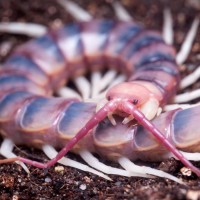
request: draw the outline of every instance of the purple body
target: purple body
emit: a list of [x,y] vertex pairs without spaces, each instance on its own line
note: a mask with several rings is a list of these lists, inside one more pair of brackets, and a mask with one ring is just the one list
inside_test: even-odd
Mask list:
[[[154,127],[165,128],[172,125],[175,129],[170,129],[170,136],[166,135],[171,141],[179,147],[183,146],[181,132],[179,129],[179,121],[186,111],[177,111],[173,113],[167,113],[158,118],[151,124],[137,109],[131,102],[127,102],[123,99],[119,102],[115,101],[111,101],[101,110],[96,113],[96,104],[81,102],[76,99],[68,99],[53,97],[50,96],[55,90],[63,85],[71,78],[84,74],[88,70],[100,70],[106,64],[107,67],[112,67],[127,74],[129,82],[142,81],[154,85],[160,92],[162,97],[159,103],[163,105],[175,94],[180,78],[175,59],[175,53],[174,48],[164,43],[161,35],[155,31],[145,30],[142,26],[129,22],[116,22],[108,20],[95,20],[93,21],[70,24],[63,28],[55,31],[51,31],[47,34],[18,47],[3,65],[0,69],[0,127],[3,135],[10,138],[17,144],[28,144],[40,147],[43,144],[47,143],[59,148],[65,146],[67,141],[70,140],[69,145],[59,154],[59,158],[69,150],[86,134],[91,131],[93,135],[89,135],[83,140],[75,146],[75,150],[86,146],[92,151],[97,151],[111,159],[115,159],[120,155],[125,155],[133,159],[144,157],[150,160],[154,158],[154,152],[160,149],[161,154],[167,152],[164,148],[160,148],[159,143],[152,137],[147,135],[145,129],[139,126],[121,125],[119,122],[115,128],[109,124],[103,126],[102,123],[106,123],[105,121],[98,125],[107,115],[110,112],[117,110],[133,115],[138,122],[143,125],[158,138],[159,142],[163,142],[174,154],[182,158],[166,138]],[[195,112],[191,108],[186,115]],[[49,166],[52,164],[57,158],[47,165]],[[187,166],[187,160],[182,160]],[[117,139],[116,143],[112,138]],[[151,159],[149,156],[151,151]],[[78,132],[77,136],[74,135]]]

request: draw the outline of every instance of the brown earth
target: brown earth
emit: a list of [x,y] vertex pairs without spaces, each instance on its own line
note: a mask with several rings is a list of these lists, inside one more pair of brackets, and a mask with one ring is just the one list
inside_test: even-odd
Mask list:
[[[183,179],[187,186],[180,185],[169,180],[158,178],[153,179],[135,178],[128,178],[116,176],[110,176],[114,181],[107,181],[92,174],[83,172],[69,167],[64,167],[64,171],[58,172],[57,173],[54,166],[47,170],[38,169],[34,167],[28,166],[31,173],[27,174],[17,164],[8,164],[0,165],[0,199],[38,199],[42,200],[49,199],[135,199],[151,199],[149,200],[162,199],[168,200],[171,199],[191,199],[193,200],[200,199],[200,179],[193,174],[190,176],[185,176],[179,171],[183,166],[181,163],[172,159],[159,163],[145,163],[145,165],[164,170],[178,177]],[[178,50],[190,26],[192,21],[199,11],[196,5],[190,3],[199,1],[185,0],[170,1],[164,0],[123,0],[122,3],[136,20],[153,29],[162,30],[163,14],[163,8],[167,6],[172,10],[174,20],[175,40],[175,46]],[[46,25],[51,28],[58,27],[73,20],[69,14],[53,0],[0,0],[0,21],[11,21],[34,22]],[[76,0],[76,2],[97,18],[113,18],[114,14],[113,10],[110,4],[113,0],[101,0],[97,1],[87,0]],[[14,47],[30,38],[21,35],[0,33],[0,62],[4,61],[10,53]],[[187,62],[187,69],[185,66],[181,67],[183,76],[193,70],[199,64],[200,40],[200,33],[199,31]],[[16,154],[41,161],[47,161],[47,159],[41,151],[31,148],[22,146],[15,149]],[[101,161],[113,166],[119,167],[117,164],[101,159]],[[81,160],[78,156],[72,154],[68,155],[75,160]],[[200,83],[196,83],[192,88],[198,88]],[[200,167],[200,162],[195,162],[195,166]],[[137,163],[142,164],[139,160]]]

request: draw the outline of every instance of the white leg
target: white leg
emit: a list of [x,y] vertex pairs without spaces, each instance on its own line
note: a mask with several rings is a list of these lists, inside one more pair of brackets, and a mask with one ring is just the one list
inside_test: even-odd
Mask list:
[[22,34],[27,35],[33,37],[38,37],[45,34],[47,32],[47,28],[45,26],[38,24],[31,23],[15,22],[1,22],[0,25],[0,32],[4,32],[18,34]]
[[98,98],[101,98],[99,99],[104,98],[105,98],[105,96],[107,92],[107,90],[115,85],[120,83],[126,80],[126,76],[124,75],[120,75],[116,77],[115,80],[113,80],[106,90],[98,94]]
[[90,98],[95,99],[95,98],[99,99],[99,95],[102,90],[106,90],[106,87],[110,86],[117,73],[115,70],[109,70],[102,78],[101,73],[102,72],[96,72],[98,71],[92,72],[91,77],[91,94]]
[[200,66],[198,66],[196,70],[182,79],[180,85],[180,89],[183,89],[191,85],[197,81],[200,77]]
[[181,94],[175,96],[173,100],[174,103],[181,103],[190,101],[196,99],[200,97],[200,89],[196,89],[196,90],[191,91],[193,92],[188,92]]
[[173,19],[171,13],[171,11],[167,8],[165,8],[164,11],[164,16],[163,31],[163,37],[166,43],[172,45],[173,43],[174,34],[173,27]]
[[200,104],[169,104],[165,106],[163,110],[165,111],[169,111],[174,110],[179,108],[184,109],[186,109],[197,106]]
[[100,91],[104,89],[109,85],[113,82],[112,81],[115,77],[117,73],[115,70],[110,70],[106,72],[106,73],[102,78],[100,83],[102,84],[99,85],[99,89]]
[[130,15],[126,10],[120,3],[121,2],[116,1],[112,4],[115,11],[116,15],[119,20],[126,21],[133,21],[132,17]]
[[180,151],[184,157],[188,160],[195,161],[200,161],[200,153],[192,153]]
[[127,158],[126,157],[122,157],[118,160],[121,166],[128,171],[130,171],[138,173],[148,174],[153,175],[159,177],[167,178],[181,184],[184,184],[180,179],[176,178],[176,177],[169,174],[160,170],[155,169],[148,167],[144,166],[140,166],[136,165]]
[[61,88],[57,91],[57,94],[62,97],[69,98],[77,98],[81,100],[82,98],[76,91],[68,87],[63,87]]
[[137,173],[132,173],[125,170],[120,169],[109,166],[106,165],[102,163],[88,151],[86,150],[81,150],[79,153],[79,154],[86,163],[92,167],[98,170],[107,174],[112,174],[124,176],[131,177],[129,176],[146,177],[150,178],[148,177],[150,176],[146,175]]
[[[96,170],[91,168],[88,166],[73,160],[65,157],[64,157],[58,161],[58,163],[63,164],[63,165],[72,167],[80,170],[92,173],[97,175],[98,176],[102,177],[108,180],[111,180],[108,176]],[[43,151],[46,155],[48,157],[51,159],[55,157],[58,153],[52,146],[48,145],[43,145],[42,149]]]
[[81,21],[90,21],[92,18],[92,16],[85,10],[72,1],[68,0],[57,0],[60,5],[65,8],[66,11],[70,13],[70,15],[72,15],[76,20]]
[[80,76],[76,78],[75,77],[74,82],[77,88],[81,94],[84,100],[85,100],[90,98],[91,87],[90,83],[85,77],[81,76]]
[[199,24],[199,20],[197,17],[193,22],[191,27],[181,47],[181,48],[177,54],[176,59],[177,63],[180,64],[184,63],[188,56],[191,50],[193,42],[197,33],[198,28]]
[[[6,158],[13,158],[18,156],[16,155],[12,152],[14,147],[14,143],[9,139],[4,139],[1,145],[0,150],[0,154]],[[28,173],[30,173],[29,169],[27,167],[24,163],[19,161],[14,161],[18,164]]]
[[101,73],[98,71],[94,71],[96,72],[92,72],[91,77],[91,98],[94,98],[98,95],[99,91],[99,84],[101,80],[102,76],[101,78]]

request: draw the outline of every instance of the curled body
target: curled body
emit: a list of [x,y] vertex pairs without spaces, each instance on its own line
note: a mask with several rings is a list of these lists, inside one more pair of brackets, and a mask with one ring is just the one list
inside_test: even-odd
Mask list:
[[[162,159],[169,153],[160,143],[161,142],[185,164],[198,174],[200,172],[180,155],[171,143],[180,148],[184,147],[180,129],[181,117],[193,111],[174,111],[161,115],[152,123],[145,118],[151,119],[156,116],[158,108],[164,106],[175,94],[180,81],[180,76],[175,59],[176,53],[173,47],[166,44],[159,33],[149,30],[133,22],[128,22],[105,20],[92,20],[88,22],[73,23],[58,30],[50,31],[43,36],[17,47],[0,69],[0,128],[3,136],[10,139],[16,144],[24,144],[38,147],[47,144],[63,149],[60,154],[47,165],[43,165],[18,157],[20,161],[40,167],[47,167],[52,165],[74,146],[73,151],[77,153],[81,149],[86,149],[92,152],[96,152],[112,160],[116,159],[120,156],[125,156],[134,159],[157,160],[155,154],[159,153]],[[106,95],[108,102],[100,110],[96,111],[97,103],[84,102],[77,98],[63,98],[50,96],[69,80],[84,74],[88,71],[94,71],[103,70],[105,65],[127,75],[127,81],[119,84],[109,89]],[[146,134],[147,130],[137,124],[130,122],[123,124],[119,120],[130,115],[157,137],[157,139]],[[104,119],[110,112],[115,116],[116,127]],[[138,109],[143,110],[144,116]],[[187,130],[183,134],[188,135]],[[173,129],[166,129],[173,126]]]
[[[27,139],[34,144],[32,137],[39,141],[39,137],[50,138],[43,142],[57,141],[60,133],[67,136],[67,133],[75,134],[78,130],[70,131],[66,129],[66,133],[62,133],[56,125],[60,123],[67,124],[69,120],[75,124],[71,128],[76,127],[77,117],[73,118],[73,112],[79,114],[80,120],[84,120],[79,129],[89,120],[95,112],[96,105],[91,105],[74,98],[68,99],[50,96],[54,91],[66,83],[69,78],[84,74],[89,70],[101,70],[102,66],[108,65],[126,73],[129,77],[127,82],[116,85],[107,92],[107,98],[110,100],[115,97],[130,98],[132,101],[137,100],[136,104],[139,107],[146,103],[151,98],[155,98],[158,102],[158,106],[161,106],[171,98],[174,94],[179,81],[179,74],[175,60],[175,53],[174,48],[165,44],[160,34],[156,32],[147,30],[137,24],[130,22],[119,22],[100,20],[95,20],[88,22],[75,23],[55,31],[51,31],[47,34],[39,38],[19,46],[1,67],[0,71],[1,95],[0,105],[1,109],[0,115],[1,127],[4,136],[12,138],[17,144],[22,143],[27,143]],[[86,115],[81,109],[88,111],[88,118]],[[61,119],[66,116],[65,123]],[[24,131],[24,137],[20,134]],[[18,129],[18,134],[14,133]]]

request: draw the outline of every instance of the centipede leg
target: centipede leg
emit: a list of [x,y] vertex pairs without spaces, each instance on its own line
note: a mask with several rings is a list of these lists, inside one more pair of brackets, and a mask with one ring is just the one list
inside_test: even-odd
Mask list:
[[120,3],[121,2],[116,2],[118,1],[114,2],[112,3],[114,4],[112,4],[115,11],[116,15],[119,20],[125,21],[129,21],[133,20],[131,16],[126,10]]
[[153,176],[145,174],[146,173],[139,173],[132,171],[131,172],[106,165],[103,163],[102,163],[94,156],[89,151],[85,150],[81,150],[79,153],[79,154],[81,157],[86,163],[94,168],[107,174],[114,174],[123,176],[127,176],[128,177],[133,176],[149,178],[153,178]]
[[[5,157],[9,159],[6,161],[11,162],[16,161],[11,159],[17,156],[12,152],[14,147],[14,146],[13,142],[9,139],[4,139],[1,145],[0,150],[0,154]],[[17,160],[17,164],[18,164],[28,173],[30,173],[27,167],[23,162],[18,162]],[[9,160],[10,159],[12,160]]]
[[[68,166],[84,171],[92,173],[104,178],[104,179],[111,180],[108,176],[88,166],[73,160],[65,157],[64,157],[57,162],[60,163],[66,166]],[[43,145],[42,149],[45,154],[46,155],[51,159],[55,157],[58,153],[55,149],[55,148],[50,145]],[[128,175],[128,172],[127,173]]]
[[174,36],[173,25],[173,20],[172,15],[170,9],[166,8],[164,10],[163,16],[164,15],[163,31],[163,38],[167,44],[168,44],[172,45],[173,43]]
[[68,12],[77,20],[80,21],[88,21],[92,19],[92,16],[85,10],[72,1],[66,0],[58,0],[57,2]]
[[198,30],[199,22],[199,18],[197,18],[199,17],[195,18],[188,33],[187,34],[186,38],[182,45],[180,50],[179,51],[176,56],[176,62],[179,64],[183,64],[187,58],[191,50],[192,44],[195,38],[196,34]]
[[167,178],[181,184],[184,184],[180,179],[176,178],[176,177],[169,174],[160,170],[151,168],[149,167],[144,166],[140,166],[136,165],[127,158],[125,157],[120,157],[118,161],[121,166],[128,171],[132,171],[140,173],[155,175],[155,176]]

